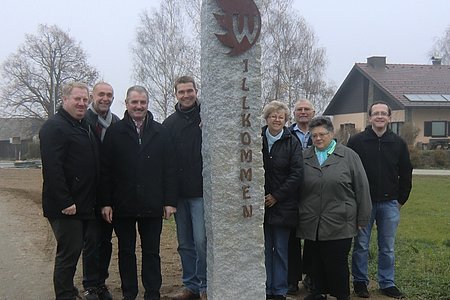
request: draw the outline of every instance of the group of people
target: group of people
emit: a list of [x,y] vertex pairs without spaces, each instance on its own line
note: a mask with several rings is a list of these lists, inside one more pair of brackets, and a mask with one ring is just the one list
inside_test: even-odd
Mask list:
[[142,254],[141,274],[145,300],[160,299],[160,289],[162,281],[160,255],[160,238],[163,218],[168,219],[174,214],[177,225],[178,250],[182,264],[184,289],[172,298],[176,300],[206,299],[206,233],[204,220],[203,203],[200,106],[198,101],[196,84],[192,77],[182,76],[174,83],[174,91],[177,101],[175,112],[161,124],[155,121],[152,114],[148,109],[149,95],[145,87],[134,85],[127,90],[125,102],[126,110],[122,120],[110,111],[114,98],[113,86],[105,82],[98,82],[91,91],[86,84],[78,82],[68,84],[62,88],[62,104],[57,113],[44,122],[39,134],[41,151],[43,180],[43,195],[42,199],[44,216],[48,218],[57,243],[53,280],[56,299],[76,299],[82,297],[74,284],[74,277],[78,260],[82,255],[83,265],[83,300],[111,300],[112,296],[106,284],[112,249],[111,239],[114,230],[118,240],[119,270],[123,300],[137,299],[138,291],[138,281],[136,251],[137,228],[141,242]]
[[[173,85],[177,101],[174,112],[160,125],[149,110],[149,94],[144,87],[136,85],[126,90],[126,110],[122,119],[110,111],[114,98],[113,86],[105,82],[99,82],[90,90],[86,84],[75,82],[62,88],[62,104],[57,113],[46,121],[40,131],[43,183],[42,202],[44,214],[48,219],[57,243],[53,278],[56,300],[75,299],[81,295],[73,283],[78,259],[83,256],[83,298],[89,300],[111,300],[112,296],[106,284],[112,249],[111,239],[114,230],[118,240],[119,269],[123,300],[137,299],[138,281],[136,251],[137,227],[142,249],[141,274],[145,300],[160,299],[161,276],[160,241],[163,220],[175,216],[177,229],[178,251],[181,258],[183,289],[173,300],[207,299],[206,249],[201,148],[202,142],[200,110],[195,81],[191,76],[181,76]],[[378,246],[378,282],[381,292],[396,299],[404,296],[394,283],[394,245],[401,207],[408,199],[412,184],[412,169],[406,143],[389,129],[391,109],[385,102],[374,102],[368,109],[369,126],[362,132],[351,137],[346,147],[335,140],[332,120],[322,116],[314,117],[315,111],[311,101],[304,99],[296,103],[294,109],[295,124],[285,127],[291,113],[286,104],[274,100],[263,108],[263,117],[267,124],[262,129],[262,151],[265,174],[264,223],[266,282],[266,299],[286,299],[286,294],[296,294],[302,280],[310,293],[305,300],[326,299],[328,293],[340,300],[350,299],[348,256],[353,243],[352,267],[353,287],[357,296],[368,298],[368,251],[372,227],[376,221]]]
[[[407,201],[412,185],[412,168],[406,143],[389,129],[391,110],[387,103],[373,102],[368,109],[369,124],[364,131],[351,137],[346,147],[335,140],[333,124],[329,118],[321,116],[314,118],[314,108],[310,101],[303,99],[296,103],[294,109],[295,122],[288,129],[285,125],[291,113],[286,104],[274,100],[264,107],[263,114],[266,124],[262,131],[264,168],[265,172],[265,210],[264,221],[266,284],[266,299],[286,299],[286,294],[296,294],[303,274],[307,274],[303,281],[309,293],[305,300],[327,299],[328,293],[340,300],[350,299],[350,272],[347,259],[353,243],[352,265],[353,289],[358,297],[369,298],[368,255],[372,227],[376,222],[378,249],[378,284],[382,293],[392,298],[403,298],[404,294],[396,286],[394,280],[394,247],[396,232],[399,223],[401,206]],[[304,239],[303,258],[301,254],[301,239]]]

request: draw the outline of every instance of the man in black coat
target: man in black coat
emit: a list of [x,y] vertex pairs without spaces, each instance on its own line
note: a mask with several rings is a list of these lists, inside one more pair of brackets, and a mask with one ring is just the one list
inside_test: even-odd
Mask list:
[[179,300],[198,299],[207,299],[206,264],[206,234],[204,216],[202,161],[201,149],[202,145],[202,138],[200,112],[200,107],[197,97],[197,90],[194,79],[188,76],[182,76],[176,80],[174,87],[177,102],[174,113],[167,118],[163,123],[169,130],[172,141],[175,145],[178,165],[178,176],[179,188],[177,210],[175,216],[177,227],[178,250],[182,265],[184,289],[171,299]]
[[[49,118],[43,125],[39,133],[42,163],[43,183],[42,201],[44,216],[48,218],[57,242],[57,247],[53,279],[56,299],[75,299],[78,295],[78,291],[74,286],[73,280],[77,263],[83,248],[90,250],[96,248],[97,228],[94,213],[94,207],[96,199],[96,183],[98,174],[96,148],[92,140],[88,126],[83,119],[87,109],[89,97],[88,87],[82,83],[72,83],[65,86],[62,91],[62,106],[55,115]],[[84,286],[86,290],[97,287],[95,281],[84,281]],[[98,299],[96,294],[91,297],[85,299]]]
[[133,86],[128,89],[125,102],[127,109],[123,119],[108,128],[103,141],[101,155],[101,169],[100,200],[102,207],[102,216],[108,222],[113,224],[118,239],[119,249],[119,269],[123,299],[128,300],[135,299],[138,294],[137,270],[135,249],[136,243],[136,223],[140,235],[142,254],[142,280],[145,290],[144,299],[149,300],[160,299],[160,289],[162,281],[160,258],[160,236],[162,228],[162,217],[169,218],[176,210],[177,185],[175,156],[168,131],[159,123],[153,120],[152,114],[148,111],[149,97],[145,88],[140,86]]
[[[112,250],[112,245],[111,241],[112,237],[113,225],[104,220],[99,212],[100,209],[97,204],[96,211],[96,216],[98,221],[99,233],[98,247],[92,251],[87,251],[88,249],[83,250],[83,281],[99,280],[95,289],[85,291],[85,297],[89,294],[94,294],[98,295],[99,300],[112,300],[112,296],[107,287],[105,282],[109,275],[108,270],[111,258]],[[99,149],[108,127],[112,124],[120,120],[119,117],[112,113],[110,109],[114,99],[114,91],[111,85],[105,82],[98,82],[94,86],[90,95],[91,102],[86,113],[86,120],[94,134],[95,140]]]

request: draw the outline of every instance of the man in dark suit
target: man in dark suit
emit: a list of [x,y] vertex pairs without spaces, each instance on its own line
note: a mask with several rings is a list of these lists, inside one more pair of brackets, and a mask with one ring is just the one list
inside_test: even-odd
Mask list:
[[[112,244],[111,242],[113,229],[113,225],[105,221],[101,216],[100,209],[97,204],[96,211],[96,215],[98,222],[99,232],[98,247],[91,251],[83,250],[83,281],[91,281],[93,278],[98,280],[95,290],[86,290],[84,294],[97,294],[99,300],[112,300],[112,296],[105,283],[109,275],[108,270],[111,258],[112,250]],[[111,85],[105,82],[98,82],[94,86],[90,95],[91,104],[90,102],[86,115],[86,120],[94,134],[96,143],[99,149],[108,127],[112,124],[120,120],[119,117],[112,113],[110,108],[114,99],[114,91]],[[98,265],[98,269],[94,268]]]
[[[98,172],[97,163],[97,152],[89,127],[84,119],[88,105],[89,97],[88,87],[83,83],[72,83],[65,86],[62,91],[62,106],[55,115],[49,118],[43,125],[39,133],[42,163],[43,183],[42,201],[44,216],[48,218],[56,239],[57,246],[53,279],[56,299],[74,299],[79,296],[73,282],[78,260],[83,248],[91,252],[97,245],[97,226],[94,213],[94,207],[96,199],[96,185]],[[83,282],[86,291],[96,288],[96,277],[91,280]],[[89,300],[98,299],[96,294],[88,294],[85,298]]]
[[177,190],[176,164],[175,155],[168,131],[159,123],[153,120],[153,115],[148,110],[149,98],[147,90],[141,86],[133,86],[128,89],[125,102],[127,109],[123,119],[111,125],[106,132],[102,145],[101,158],[101,169],[100,200],[102,207],[102,216],[108,222],[113,224],[118,239],[119,251],[119,269],[121,280],[121,286],[124,300],[135,300],[138,294],[138,281],[136,259],[136,223],[140,235],[142,254],[142,282],[145,289],[144,299],[149,300],[160,299],[160,289],[162,281],[160,255],[160,239],[163,215],[166,219],[176,212]]

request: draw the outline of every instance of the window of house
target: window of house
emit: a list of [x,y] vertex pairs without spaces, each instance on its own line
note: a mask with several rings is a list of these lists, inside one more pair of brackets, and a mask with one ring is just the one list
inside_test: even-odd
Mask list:
[[340,130],[343,131],[350,131],[355,129],[355,124],[353,123],[343,123],[345,124],[340,124]]
[[428,122],[424,122],[424,136],[435,137],[447,137],[448,133],[447,129],[447,121],[426,121]]
[[403,125],[403,122],[391,122],[390,125],[390,129],[395,133],[398,135],[400,134],[400,131]]

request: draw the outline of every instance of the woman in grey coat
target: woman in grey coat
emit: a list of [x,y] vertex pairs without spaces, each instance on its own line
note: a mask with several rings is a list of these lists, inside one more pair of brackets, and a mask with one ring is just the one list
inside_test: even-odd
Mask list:
[[351,246],[352,238],[357,235],[357,230],[366,226],[370,218],[371,204],[369,185],[363,166],[357,154],[352,150],[334,141],[333,124],[329,119],[324,117],[316,117],[310,123],[309,128],[314,146],[304,151],[304,183],[302,188],[299,209],[298,236],[312,247],[313,275],[316,287],[312,294],[306,297],[305,300],[326,299],[328,293],[340,300],[350,299],[348,256]]

